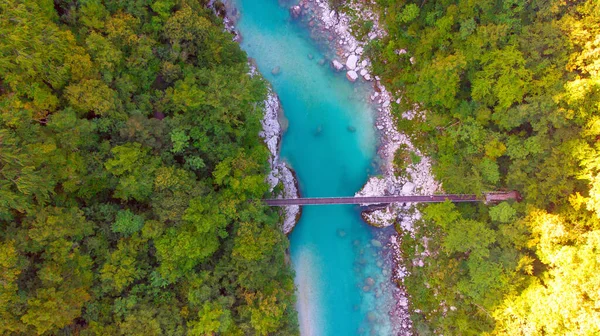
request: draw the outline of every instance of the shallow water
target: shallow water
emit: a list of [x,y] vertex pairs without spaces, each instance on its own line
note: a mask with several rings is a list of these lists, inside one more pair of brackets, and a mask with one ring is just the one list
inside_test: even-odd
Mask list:
[[[368,86],[348,83],[344,73],[334,73],[327,62],[321,66],[326,50],[320,50],[310,38],[307,30],[291,19],[288,10],[290,3],[273,0],[235,0],[235,4],[240,16],[237,26],[243,37],[242,47],[256,62],[260,71],[271,84],[280,98],[289,126],[283,137],[281,155],[297,172],[302,196],[350,196],[360,189],[370,174],[374,173],[374,163],[377,138],[373,126],[373,110],[366,98],[370,90]],[[296,272],[300,326],[303,335],[390,335],[387,307],[392,300],[389,278],[383,275],[380,248],[377,243],[373,244],[374,230],[361,220],[358,206],[305,206],[300,221],[290,236],[292,261]],[[276,76],[271,73],[277,66],[280,71]]]

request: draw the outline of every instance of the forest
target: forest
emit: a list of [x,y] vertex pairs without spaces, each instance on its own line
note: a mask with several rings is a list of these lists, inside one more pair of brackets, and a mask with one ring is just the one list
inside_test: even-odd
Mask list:
[[[558,1],[433,0],[429,1],[377,0],[376,5],[389,36],[370,42],[369,49],[375,69],[388,89],[402,95],[402,104],[394,110],[400,129],[410,135],[414,143],[434,160],[433,171],[447,193],[478,193],[495,190],[518,190],[524,199],[520,202],[505,202],[495,205],[456,205],[445,203],[423,207],[423,218],[414,237],[403,235],[403,250],[408,260],[422,259],[424,263],[409,263],[410,276],[406,280],[417,335],[598,335],[600,331],[600,53],[600,2],[596,0]],[[402,112],[415,109],[417,116],[411,120],[402,119]]]
[[0,335],[297,335],[293,274],[285,255],[289,244],[279,227],[279,214],[251,199],[260,199],[270,194],[265,180],[268,152],[258,135],[267,88],[262,78],[250,76],[247,57],[203,0],[5,0],[0,2],[0,284]]

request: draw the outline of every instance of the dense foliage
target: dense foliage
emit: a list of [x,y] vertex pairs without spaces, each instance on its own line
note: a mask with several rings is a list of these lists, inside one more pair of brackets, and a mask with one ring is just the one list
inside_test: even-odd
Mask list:
[[[596,0],[568,1],[541,1],[437,0],[429,1],[377,0],[389,37],[370,43],[370,54],[388,89],[402,93],[404,105],[395,110],[400,128],[411,135],[415,143],[434,159],[434,172],[447,192],[476,193],[488,190],[505,189],[520,191],[524,198],[522,203],[503,203],[493,207],[443,204],[427,207],[415,238],[405,237],[404,246],[410,260],[416,260],[407,283],[413,306],[417,332],[424,334],[475,334],[488,333],[514,335],[569,334],[591,335],[600,333],[600,166],[600,3]],[[403,120],[400,116],[403,110],[418,109],[418,116],[413,120]]]
[[293,278],[284,258],[287,241],[278,228],[278,215],[250,199],[261,199],[269,190],[264,182],[268,152],[258,137],[266,88],[262,80],[248,75],[247,57],[201,0],[38,0],[5,0],[0,2],[0,284],[0,334],[80,335],[286,335],[297,334]]

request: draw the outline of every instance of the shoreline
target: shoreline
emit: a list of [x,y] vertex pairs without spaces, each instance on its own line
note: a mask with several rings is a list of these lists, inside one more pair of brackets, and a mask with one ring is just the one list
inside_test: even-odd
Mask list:
[[[297,177],[295,171],[284,161],[280,160],[279,155],[283,133],[285,132],[281,126],[280,120],[284,117],[283,111],[278,97],[269,84],[267,97],[264,103],[264,117],[261,122],[263,129],[259,134],[263,139],[269,150],[270,155],[269,158],[270,170],[267,179],[271,192],[281,184],[281,192],[275,194],[275,198],[301,198],[299,190]],[[287,236],[293,229],[299,220],[301,215],[301,207],[297,205],[280,207],[280,213],[283,218],[282,229]],[[252,66],[252,70],[257,73],[256,67]]]
[[[281,192],[273,194],[277,198],[300,198],[299,186],[296,174],[292,167],[284,161],[279,160],[280,155],[281,139],[286,130],[282,126],[282,121],[285,120],[285,115],[278,96],[273,90],[270,83],[265,80],[268,91],[267,96],[264,101],[263,118],[261,121],[262,129],[259,134],[269,151],[269,163],[270,169],[266,179],[271,193],[281,184]],[[236,28],[235,23],[238,18],[239,12],[232,6],[228,7],[229,3],[225,4],[217,11],[212,4],[216,14],[222,17],[225,29],[233,35],[233,40],[240,43],[243,37]],[[281,228],[285,235],[289,235],[293,230],[300,219],[302,211],[301,207],[297,205],[279,207],[280,215],[283,218]],[[250,68],[249,75],[253,76],[260,74],[253,60],[249,57],[248,64]]]

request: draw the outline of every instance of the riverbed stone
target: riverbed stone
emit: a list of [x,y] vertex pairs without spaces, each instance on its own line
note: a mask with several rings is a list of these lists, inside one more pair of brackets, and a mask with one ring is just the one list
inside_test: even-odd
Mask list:
[[346,65],[348,69],[353,70],[355,69],[358,61],[358,56],[357,56],[353,54],[349,56],[346,62]]
[[342,238],[346,236],[347,233],[345,233],[347,232],[341,229],[338,229],[337,231],[337,235]]
[[369,277],[365,279],[365,284],[368,286],[373,286],[375,284],[375,280],[371,277]]
[[356,128],[355,127],[350,125],[350,126],[347,127],[347,129],[350,133],[354,133],[356,132]]
[[271,71],[272,74],[276,76],[280,74],[281,72],[281,70],[280,66],[275,66]]
[[411,182],[408,182],[404,184],[402,188],[402,193],[405,194],[409,194],[413,192],[415,188],[415,184]]
[[349,81],[354,82],[358,79],[358,75],[355,71],[351,70],[347,72],[346,76]]
[[342,70],[344,66],[342,63],[337,60],[333,60],[332,63],[333,68],[338,71]]
[[314,135],[316,136],[320,136],[322,134],[323,130],[322,125],[318,125],[316,129],[315,130]]
[[290,8],[290,15],[295,19],[299,18],[302,13],[302,9],[300,6],[296,5]]

